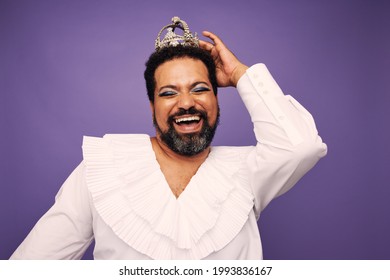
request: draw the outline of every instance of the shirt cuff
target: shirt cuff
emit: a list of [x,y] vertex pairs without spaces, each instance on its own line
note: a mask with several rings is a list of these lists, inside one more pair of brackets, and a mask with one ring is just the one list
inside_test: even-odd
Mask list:
[[[260,63],[254,65],[246,70],[246,72],[239,80],[236,87],[244,103],[250,114],[252,114],[254,108],[259,102],[263,102],[270,106],[270,111],[279,111],[273,104],[275,99],[285,96],[282,91],[270,73],[264,63]],[[280,117],[282,112],[277,112]],[[254,91],[257,94],[253,94]]]

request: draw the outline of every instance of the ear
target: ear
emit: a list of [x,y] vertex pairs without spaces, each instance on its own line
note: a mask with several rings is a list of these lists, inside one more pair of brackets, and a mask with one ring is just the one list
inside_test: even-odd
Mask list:
[[154,103],[150,101],[150,103],[149,103],[152,114],[154,113]]
[[152,115],[152,118],[154,118],[154,111],[155,113],[154,108],[154,103],[150,101],[150,103],[149,104]]
[[218,94],[216,96],[215,93],[213,93],[215,98],[218,105],[219,107],[219,103]]

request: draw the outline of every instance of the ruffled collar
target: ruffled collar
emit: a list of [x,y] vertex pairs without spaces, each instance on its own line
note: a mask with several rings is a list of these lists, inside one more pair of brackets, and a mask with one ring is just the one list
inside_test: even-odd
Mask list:
[[84,159],[87,169],[86,178],[88,187],[91,193],[94,206],[101,217],[112,229],[116,235],[134,249],[154,259],[199,259],[203,258],[227,245],[238,233],[246,222],[250,211],[253,207],[253,195],[249,189],[238,183],[242,179],[239,170],[242,165],[242,153],[239,148],[213,147],[206,161],[202,164],[185,189],[177,199],[171,191],[157,161],[148,135],[122,134],[124,135],[106,135],[102,138],[84,137],[83,147]]

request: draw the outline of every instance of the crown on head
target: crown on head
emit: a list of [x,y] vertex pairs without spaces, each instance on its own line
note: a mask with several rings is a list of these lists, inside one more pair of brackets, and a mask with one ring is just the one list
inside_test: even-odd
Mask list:
[[[192,34],[189,29],[187,23],[176,16],[172,18],[172,24],[167,25],[162,28],[158,34],[155,43],[155,47],[156,51],[166,47],[172,47],[180,45],[184,46],[188,46],[199,47],[199,40],[196,33]],[[183,35],[179,35],[174,32],[176,28],[183,30]],[[167,30],[167,32],[162,40],[160,40],[161,33],[165,30]]]

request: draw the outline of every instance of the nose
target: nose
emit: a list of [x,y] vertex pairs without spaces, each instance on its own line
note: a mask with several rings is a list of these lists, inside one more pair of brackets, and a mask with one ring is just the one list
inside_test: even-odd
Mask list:
[[187,110],[192,107],[194,107],[195,103],[194,97],[189,93],[182,93],[179,97],[178,103],[178,107],[183,109]]

